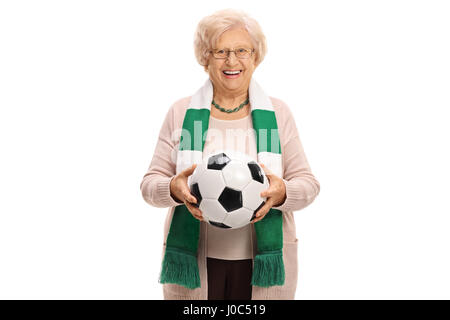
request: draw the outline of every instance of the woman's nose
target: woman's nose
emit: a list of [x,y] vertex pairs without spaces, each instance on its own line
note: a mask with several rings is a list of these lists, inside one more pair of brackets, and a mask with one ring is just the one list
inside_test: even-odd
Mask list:
[[229,63],[227,64],[233,65],[238,60],[236,56],[234,51],[230,51],[228,54],[228,56],[226,60]]

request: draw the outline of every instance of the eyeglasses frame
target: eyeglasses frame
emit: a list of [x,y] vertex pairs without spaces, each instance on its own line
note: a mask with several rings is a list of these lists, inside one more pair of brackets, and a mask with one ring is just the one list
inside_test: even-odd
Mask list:
[[253,49],[252,47],[250,51],[250,56],[246,58],[241,58],[236,55],[236,51],[239,49],[250,49],[248,48],[241,48],[243,47],[232,50],[224,49],[223,50],[226,50],[227,56],[222,58],[218,58],[214,56],[214,51],[217,50],[221,50],[223,49],[215,49],[209,50],[209,53],[212,53],[212,56],[216,59],[228,59],[230,55],[231,52],[233,52],[236,57],[236,58],[241,59],[246,59],[250,58],[255,51],[254,47]]

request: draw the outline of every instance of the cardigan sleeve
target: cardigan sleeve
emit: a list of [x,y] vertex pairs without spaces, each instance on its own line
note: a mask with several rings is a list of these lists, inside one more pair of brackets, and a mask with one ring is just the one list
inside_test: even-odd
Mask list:
[[287,105],[283,101],[276,99],[278,106],[277,122],[280,117],[279,127],[283,164],[283,178],[286,188],[286,199],[281,205],[273,208],[283,211],[297,211],[302,209],[309,205],[313,201],[320,191],[320,185],[317,179],[312,173],[299,137],[298,130],[292,113]]
[[141,182],[140,187],[144,200],[149,204],[155,207],[162,208],[177,206],[183,202],[178,202],[170,195],[170,182],[175,177],[176,171],[176,158],[172,157],[177,154],[175,148],[176,142],[172,138],[172,134],[175,130],[174,111],[174,103],[167,113],[159,133],[158,139],[151,163]]

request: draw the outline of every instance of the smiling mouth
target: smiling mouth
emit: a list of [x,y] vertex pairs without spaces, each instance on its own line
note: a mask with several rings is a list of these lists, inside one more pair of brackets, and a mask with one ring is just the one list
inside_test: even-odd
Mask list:
[[231,78],[231,79],[239,77],[243,70],[223,70],[222,72],[226,78]]

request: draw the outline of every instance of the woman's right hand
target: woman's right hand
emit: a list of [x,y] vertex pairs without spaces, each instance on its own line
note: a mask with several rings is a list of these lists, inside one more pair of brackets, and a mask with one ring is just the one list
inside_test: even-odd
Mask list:
[[193,205],[197,204],[197,200],[190,192],[187,182],[189,177],[194,171],[197,165],[196,163],[190,167],[184,170],[177,175],[171,180],[170,185],[170,191],[171,195],[176,201],[184,203],[192,215],[197,219],[201,221],[204,221],[202,214],[199,208]]

